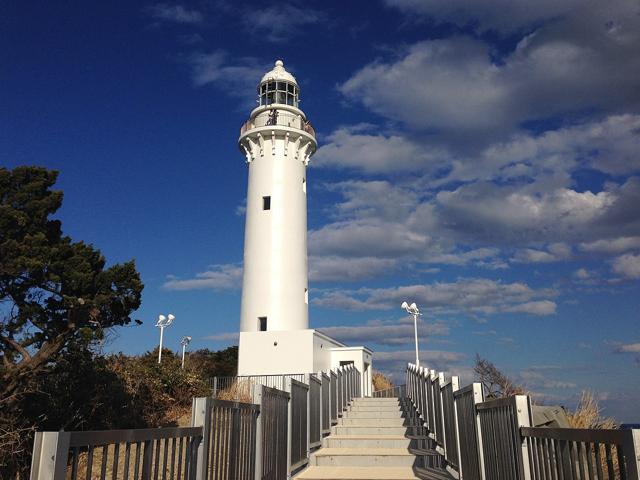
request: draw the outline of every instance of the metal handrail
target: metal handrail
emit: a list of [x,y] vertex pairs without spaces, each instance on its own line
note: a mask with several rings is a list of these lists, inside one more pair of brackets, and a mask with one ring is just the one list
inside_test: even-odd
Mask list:
[[267,114],[263,112],[263,113],[244,122],[240,130],[240,136],[244,135],[247,132],[256,128],[271,126],[282,126],[304,131],[315,138],[315,130],[309,121],[300,115],[296,115],[289,113],[278,112],[277,115]]

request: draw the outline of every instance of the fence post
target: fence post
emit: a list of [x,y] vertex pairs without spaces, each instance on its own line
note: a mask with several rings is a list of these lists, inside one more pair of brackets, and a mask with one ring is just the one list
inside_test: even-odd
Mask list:
[[35,435],[30,476],[30,480],[64,480],[66,472],[70,435],[68,432],[36,432]]
[[522,395],[515,395],[514,400],[516,410],[517,430],[517,434],[520,443],[522,464],[522,476],[523,480],[531,480],[531,472],[529,455],[528,450],[527,439],[520,434],[520,427],[530,427],[531,425],[530,401],[528,396]]
[[311,440],[310,436],[311,428],[311,389],[311,374],[306,373],[304,377],[305,382],[308,386],[307,395],[307,402],[306,408],[307,412],[306,419],[306,456],[308,460],[310,456],[310,446]]
[[287,427],[287,465],[286,467],[287,479],[291,479],[291,467],[292,445],[293,404],[292,386],[291,377],[283,377],[284,386],[284,390],[290,393],[291,397],[288,403],[288,410],[287,414],[288,418]]
[[213,379],[213,398],[217,398],[218,383],[218,379],[219,378],[215,377]]
[[256,422],[256,428],[255,463],[255,480],[262,480],[263,453],[263,444],[262,440],[263,434],[263,424],[265,416],[263,412],[263,404],[262,400],[263,396],[263,386],[259,384],[253,385],[252,398],[252,403],[259,405],[259,413]]
[[629,455],[630,459],[630,465],[628,466],[629,474],[631,479],[640,479],[640,429],[631,429],[632,446],[632,450]]
[[447,434],[446,429],[446,425],[444,405],[444,400],[442,392],[445,381],[445,376],[444,372],[438,372],[438,390],[437,394],[439,399],[439,406],[441,421],[439,426],[438,424],[438,428],[441,428],[442,448],[445,453],[446,458],[446,436]]
[[203,437],[198,447],[196,471],[196,480],[205,480],[207,477],[208,466],[209,460],[208,456],[209,452],[209,445],[211,422],[212,399],[207,397],[193,398],[192,405],[192,414],[191,425],[194,427],[202,427]]

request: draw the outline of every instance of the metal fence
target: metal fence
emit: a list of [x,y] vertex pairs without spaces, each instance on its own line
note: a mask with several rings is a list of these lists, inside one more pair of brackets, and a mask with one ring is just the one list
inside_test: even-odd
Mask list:
[[338,420],[338,404],[337,397],[338,399],[337,386],[337,373],[333,369],[330,373],[330,388],[331,420],[331,424],[336,424]]
[[319,376],[321,379],[321,433],[323,435],[330,433],[331,421],[331,376],[324,372],[320,372]]
[[207,398],[194,399],[192,414],[192,425],[203,427],[203,440],[198,463],[199,471],[198,480],[253,480],[255,476],[255,453],[257,433],[257,419],[260,412],[260,407],[253,404]]
[[485,401],[481,384],[475,383],[460,390],[456,376],[447,381],[443,374],[409,364],[406,379],[408,396],[427,427],[429,434],[443,451],[448,466],[461,480],[640,480],[640,430],[582,430],[558,428],[531,428],[531,409],[529,397],[520,395]]
[[290,433],[290,458],[289,463],[291,470],[296,470],[308,462],[308,426],[307,422],[309,385],[290,379],[287,383],[287,388],[291,396],[291,400],[289,405]]
[[242,400],[251,399],[254,385],[262,385],[280,390],[285,389],[287,379],[294,379],[301,382],[305,381],[305,374],[284,374],[280,375],[264,375],[242,376],[216,377],[211,378],[209,382],[212,390],[212,394],[214,398],[220,398],[230,400]]
[[321,445],[322,435],[322,413],[321,409],[322,397],[322,380],[315,376],[308,375],[307,381],[309,389],[308,395],[309,449],[315,449]]
[[211,385],[219,397],[223,394],[234,400],[207,397],[194,399],[192,409],[192,427],[88,432],[36,432],[31,479],[110,479],[162,480],[171,479],[202,480],[286,480],[292,472],[308,463],[310,449],[320,446],[322,438],[356,396],[361,395],[361,374],[352,364],[332,371],[304,374],[227,377],[212,379]]
[[445,459],[452,467],[457,468],[459,460],[458,457],[458,445],[457,430],[454,399],[453,394],[454,390],[458,390],[459,378],[453,375],[441,388],[441,393],[443,417]]
[[256,479],[263,480],[277,480],[286,478],[288,473],[288,409],[290,393],[265,386],[259,385],[254,388],[254,402],[260,406],[260,415],[258,421],[257,434],[258,442],[256,446],[257,451],[256,462]]
[[543,480],[561,478],[565,480],[638,478],[638,463],[640,452],[635,450],[633,430],[598,430],[524,427],[520,431],[527,440],[531,465],[531,480]]
[[398,385],[387,389],[375,391],[373,393],[373,398],[385,398],[402,397],[406,397],[406,385]]
[[58,480],[83,478],[92,479],[127,479],[132,478],[146,480],[159,477],[166,478],[191,480],[196,478],[196,454],[202,438],[202,428],[172,428],[71,432],[36,432],[34,443],[30,480]]
[[247,120],[241,127],[240,131],[240,135],[242,135],[248,131],[256,128],[268,126],[283,126],[304,131],[315,137],[315,131],[310,122],[299,115],[278,111],[276,116],[266,112],[252,119]]
[[480,426],[482,434],[482,447],[485,466],[485,478],[491,478],[513,480],[528,478],[528,467],[525,471],[525,465],[528,465],[528,455],[526,445],[526,441],[521,438],[519,430],[520,426],[530,426],[530,410],[528,397],[520,395],[487,401],[476,406],[480,421]]
[[480,433],[480,425],[476,413],[476,405],[484,401],[484,397],[481,384],[474,383],[466,387],[453,392],[455,406],[459,453],[458,470],[465,480],[482,480],[484,470],[481,452]]

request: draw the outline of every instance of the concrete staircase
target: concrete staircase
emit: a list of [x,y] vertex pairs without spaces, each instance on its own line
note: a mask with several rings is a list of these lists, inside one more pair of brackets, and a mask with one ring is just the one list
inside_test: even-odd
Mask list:
[[323,439],[323,447],[311,455],[308,467],[293,478],[303,480],[409,480],[420,479],[447,480],[452,478],[444,468],[444,459],[436,452],[434,443],[427,435],[426,429],[419,425],[414,409],[405,399],[391,398],[360,398],[355,400],[331,430],[331,435]]

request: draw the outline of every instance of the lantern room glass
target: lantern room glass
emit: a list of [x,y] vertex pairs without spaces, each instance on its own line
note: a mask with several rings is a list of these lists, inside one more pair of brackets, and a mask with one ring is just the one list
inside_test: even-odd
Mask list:
[[284,104],[296,107],[298,107],[299,101],[299,91],[296,85],[288,82],[280,81],[269,81],[260,85],[258,89],[259,99],[259,105],[264,106],[274,104]]

